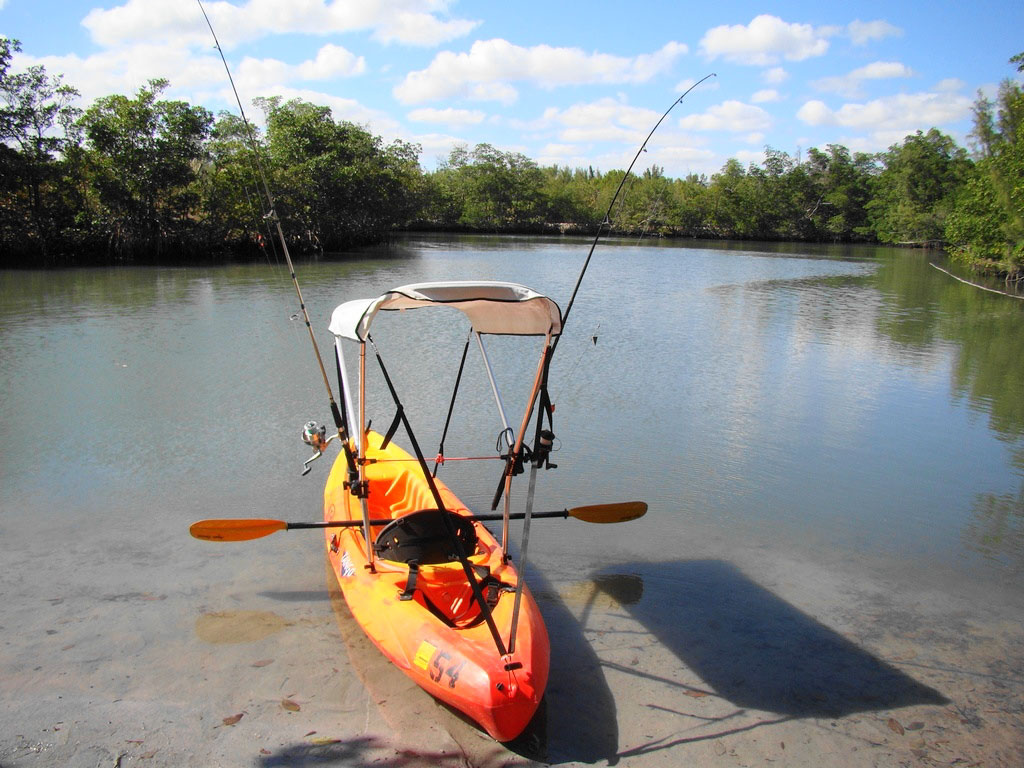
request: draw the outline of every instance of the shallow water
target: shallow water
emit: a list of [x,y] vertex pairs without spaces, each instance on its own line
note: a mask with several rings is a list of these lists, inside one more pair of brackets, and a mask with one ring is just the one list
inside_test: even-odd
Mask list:
[[[940,254],[876,248],[615,242],[600,245],[569,320],[551,372],[559,467],[539,477],[538,510],[642,497],[651,505],[644,520],[613,527],[536,522],[529,566],[557,652],[548,704],[548,724],[562,724],[580,678],[605,670],[587,697],[594,728],[587,739],[548,728],[548,760],[561,761],[681,759],[669,748],[654,749],[645,691],[676,712],[657,681],[671,678],[736,706],[786,719],[838,716],[952,700],[940,680],[896,663],[888,652],[917,633],[934,669],[969,657],[1020,691],[1020,653],[1006,651],[1024,614],[1024,302],[972,289],[929,267]],[[337,629],[324,586],[320,537],[296,532],[224,549],[188,538],[187,524],[202,517],[318,518],[326,461],[301,479],[303,422],[330,418],[290,283],[280,267],[257,265],[216,268],[89,270],[0,274],[0,540],[5,562],[2,666],[2,764],[56,755],[86,764],[101,750],[118,755],[87,715],[74,722],[97,743],[72,748],[62,696],[108,711],[122,701],[174,703],[209,725],[245,706],[277,718],[276,699],[294,691],[260,682],[293,653],[286,679],[316,689],[324,724],[370,704],[358,679],[335,685],[300,669],[308,657],[337,670]],[[521,281],[565,304],[588,246],[573,239],[409,237],[380,252],[298,266],[320,346],[330,356],[327,319],[335,304],[415,281],[474,278]],[[427,455],[436,450],[465,333],[442,311],[379,319],[376,338]],[[476,358],[467,368],[446,453],[478,455],[491,449],[501,427]],[[512,424],[518,424],[537,344],[496,338],[489,348]],[[448,464],[443,477],[472,508],[488,508],[498,477],[494,464]],[[777,649],[787,632],[824,652],[824,663],[783,684],[769,681],[769,668],[800,666],[791,649]],[[255,714],[207,733],[202,743],[225,764],[255,742],[236,734]],[[370,414],[383,430],[395,411],[374,373]],[[209,764],[152,722],[147,727],[165,735],[158,754]],[[295,743],[270,744],[265,765],[294,758]],[[725,666],[700,648],[729,648]],[[236,700],[266,684],[261,704]],[[978,642],[957,652],[955,638],[966,633]],[[38,733],[47,716],[65,730]],[[665,737],[677,750],[691,741]]]

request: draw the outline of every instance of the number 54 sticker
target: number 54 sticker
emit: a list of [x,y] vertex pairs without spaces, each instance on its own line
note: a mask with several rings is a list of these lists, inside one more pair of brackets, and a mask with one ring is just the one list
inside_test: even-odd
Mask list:
[[446,651],[437,648],[427,641],[423,641],[418,648],[414,661],[415,665],[427,672],[430,677],[435,683],[444,684],[443,680],[447,677],[446,682],[449,688],[455,688],[461,671],[467,661],[455,659]]

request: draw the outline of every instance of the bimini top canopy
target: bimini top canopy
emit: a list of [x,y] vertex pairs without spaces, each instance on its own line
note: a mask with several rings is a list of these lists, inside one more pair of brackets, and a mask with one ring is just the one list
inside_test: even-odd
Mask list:
[[561,311],[554,301],[519,284],[493,281],[465,282],[456,281],[410,284],[393,289],[374,299],[351,300],[340,305],[333,312],[329,328],[334,335],[358,341],[365,341],[371,322],[379,310],[403,310],[429,306],[450,306],[464,312],[476,332],[483,334],[522,335],[558,335],[561,330]]

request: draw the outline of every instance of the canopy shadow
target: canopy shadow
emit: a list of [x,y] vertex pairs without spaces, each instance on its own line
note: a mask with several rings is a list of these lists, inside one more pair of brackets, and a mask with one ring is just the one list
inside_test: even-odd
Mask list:
[[791,717],[839,717],[853,713],[925,704],[947,704],[948,698],[881,660],[751,580],[732,564],[715,559],[653,563],[631,563],[603,569],[593,575],[594,586],[615,598],[631,616],[706,683],[707,687],[739,708],[765,711]]

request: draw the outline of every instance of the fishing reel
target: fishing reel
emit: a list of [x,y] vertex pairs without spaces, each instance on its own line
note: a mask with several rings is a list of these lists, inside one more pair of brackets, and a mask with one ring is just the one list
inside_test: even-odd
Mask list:
[[320,458],[329,443],[338,437],[336,434],[329,437],[326,436],[326,426],[320,425],[314,421],[309,421],[303,426],[302,433],[302,441],[315,449],[314,455],[303,463],[304,468],[301,474],[304,476],[310,472],[312,462]]
[[531,459],[538,468],[553,469],[557,468],[556,464],[550,462],[550,454],[558,449],[555,443],[557,439],[552,431],[545,429],[540,431],[538,439],[532,454]]

